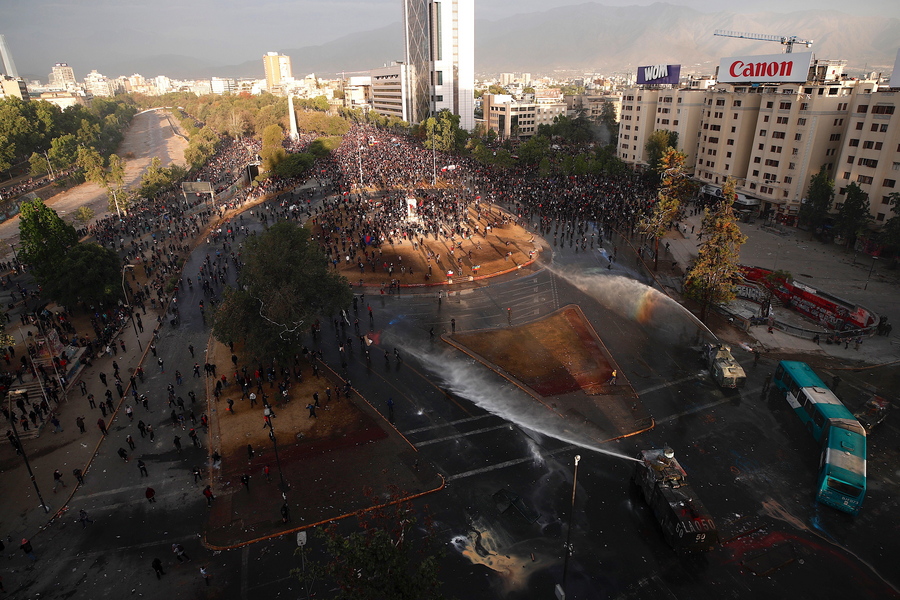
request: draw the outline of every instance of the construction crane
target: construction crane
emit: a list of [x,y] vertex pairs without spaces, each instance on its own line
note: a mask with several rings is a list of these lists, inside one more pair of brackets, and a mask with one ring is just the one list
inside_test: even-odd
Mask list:
[[785,53],[792,53],[794,44],[802,44],[809,48],[813,44],[813,40],[803,40],[796,36],[783,36],[763,34],[739,32],[723,30],[715,30],[714,36],[728,37],[753,40],[778,42],[785,46]]

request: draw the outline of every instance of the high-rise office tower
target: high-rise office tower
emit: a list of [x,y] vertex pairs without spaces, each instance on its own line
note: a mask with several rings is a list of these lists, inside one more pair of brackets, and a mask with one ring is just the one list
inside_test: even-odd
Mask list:
[[0,34],[0,58],[2,58],[4,72],[8,77],[17,78],[18,76],[17,70],[10,50],[5,39],[4,35]]
[[290,57],[276,52],[269,52],[263,57],[267,87],[269,93],[279,93],[285,81],[292,79],[291,64]]
[[404,32],[409,96],[406,100],[411,122],[417,123],[446,108],[460,116],[460,127],[469,130],[474,129],[474,0],[403,0]]

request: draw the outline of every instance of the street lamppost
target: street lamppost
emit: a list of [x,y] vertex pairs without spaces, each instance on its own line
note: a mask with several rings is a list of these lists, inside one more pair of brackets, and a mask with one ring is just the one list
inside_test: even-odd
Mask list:
[[16,244],[14,243],[9,243],[9,245],[13,251],[15,262],[18,264],[19,261],[17,256],[16,249]]
[[8,404],[8,409],[9,421],[11,426],[11,430],[17,446],[22,455],[25,465],[42,507],[46,513],[50,513],[50,509],[45,502],[43,498],[27,457],[24,447],[19,437],[15,421],[13,417],[11,398],[12,394],[9,394],[7,398]]
[[867,290],[867,287],[874,269],[874,266],[878,257],[876,256],[872,256],[872,261],[869,272],[868,273],[866,282],[864,286],[864,290]]
[[137,327],[134,319],[133,308],[130,304],[125,283],[125,274],[127,270],[134,270],[134,264],[124,264],[122,270],[122,287],[125,300],[125,304],[129,312],[129,316],[133,326],[140,352],[143,352],[141,343],[139,337]]
[[571,507],[569,517],[565,547],[565,551],[562,588],[557,590],[557,599],[564,600],[566,592],[567,570],[569,557],[572,553],[571,537],[573,517],[575,508],[575,504],[577,484],[578,465],[581,458],[579,454],[574,457],[574,472],[572,492]]
[[289,488],[283,477],[283,471],[280,462],[280,457],[279,457],[276,437],[274,431],[274,424],[273,420],[276,416],[267,401],[264,401],[264,412],[266,423],[269,429],[269,437],[273,444],[276,460],[276,464],[279,471],[280,485],[283,499],[286,500],[286,494]]

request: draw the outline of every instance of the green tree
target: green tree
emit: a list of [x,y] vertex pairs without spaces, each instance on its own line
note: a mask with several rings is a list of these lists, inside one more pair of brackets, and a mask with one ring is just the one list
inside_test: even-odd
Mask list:
[[324,253],[311,236],[309,230],[291,222],[282,221],[275,224],[264,233],[250,238],[245,243],[243,253],[244,265],[239,273],[237,289],[227,289],[223,300],[213,315],[213,335],[221,342],[243,340],[247,352],[256,359],[288,361],[293,357],[313,321],[321,314],[330,315],[349,306],[352,294],[346,279],[330,268]]
[[53,272],[42,279],[42,292],[49,298],[70,308],[80,302],[90,305],[103,305],[121,296],[120,277],[121,262],[116,252],[94,243],[85,242],[76,244],[68,249],[64,257],[55,263]]
[[54,170],[66,170],[72,167],[77,162],[79,149],[75,135],[71,134],[64,134],[57,137],[53,138],[48,155]]
[[658,193],[656,202],[650,215],[647,216],[642,224],[642,230],[653,238],[655,243],[654,254],[654,270],[658,270],[659,244],[660,240],[671,228],[673,221],[677,219],[683,203],[691,194],[691,186],[685,166],[686,155],[670,147],[660,161],[663,177],[662,185]]
[[33,152],[29,159],[30,168],[29,171],[30,175],[35,177],[43,175],[50,172],[49,162],[42,153]]
[[73,215],[75,220],[83,226],[90,222],[94,218],[95,214],[94,210],[89,207],[85,205],[79,207],[75,210]]
[[815,233],[821,232],[832,206],[834,197],[834,180],[830,179],[824,165],[818,173],[812,176],[807,190],[806,199],[801,205],[799,213],[799,221]]
[[105,186],[108,197],[108,208],[111,213],[114,209],[121,218],[122,212],[127,213],[129,206],[129,196],[126,192],[124,184],[125,164],[125,160],[117,155],[112,153],[109,158],[109,169],[107,175]]
[[37,280],[43,285],[55,274],[57,265],[71,247],[79,241],[75,228],[64,222],[52,208],[46,206],[41,199],[21,203],[19,226],[21,249],[19,253],[20,260],[29,265]]
[[615,105],[609,101],[603,103],[600,116],[600,122],[606,126],[611,135],[611,139],[615,140],[618,137],[619,123],[617,119]]
[[464,146],[468,138],[467,132],[459,128],[460,117],[445,109],[441,111],[436,115],[425,120],[419,127],[425,136],[424,146],[429,149],[433,147],[439,151],[448,153],[460,151]]
[[286,156],[274,169],[275,174],[281,177],[300,177],[310,169],[315,161],[315,156],[309,153],[293,153]]
[[400,493],[394,489],[388,502],[373,498],[379,505],[372,509],[358,513],[359,530],[343,536],[336,521],[318,530],[312,540],[320,542],[325,556],[323,561],[307,560],[306,555],[309,551],[305,546],[295,550],[295,554],[302,554],[302,567],[293,569],[291,573],[299,579],[309,598],[315,584],[320,580],[328,579],[337,589],[335,600],[440,600],[439,560],[442,552],[435,549],[436,532],[431,518],[426,514],[421,523],[410,501],[401,499]]
[[505,88],[497,84],[493,84],[489,86],[487,93],[494,95],[508,95],[509,91]]
[[853,244],[858,236],[865,230],[867,224],[871,221],[870,206],[867,193],[862,190],[854,181],[847,186],[845,199],[838,212],[835,229],[844,239],[847,246]]
[[534,94],[535,92],[535,88],[531,86],[525,86],[523,89],[523,94]]
[[649,169],[653,172],[659,174],[662,168],[661,162],[668,148],[677,148],[677,132],[658,129],[649,135],[645,147],[646,156]]
[[284,134],[283,130],[280,125],[275,124],[267,126],[263,133],[260,155],[262,162],[262,168],[264,172],[274,172],[279,163],[283,161],[287,156],[287,152],[283,146]]
[[710,307],[714,304],[726,304],[735,298],[735,290],[740,277],[739,258],[740,246],[747,240],[738,227],[733,210],[733,204],[736,197],[734,181],[729,178],[723,187],[724,198],[711,210],[707,209],[703,222],[703,232],[706,240],[700,248],[699,255],[686,277],[684,288],[685,295],[698,301],[701,306],[700,320],[705,322]]

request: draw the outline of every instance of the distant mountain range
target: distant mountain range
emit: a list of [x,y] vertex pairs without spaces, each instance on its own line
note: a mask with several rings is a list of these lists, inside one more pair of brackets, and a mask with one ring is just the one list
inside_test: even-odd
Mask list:
[[[781,14],[769,12],[742,15],[730,12],[704,13],[673,4],[659,3],[648,6],[611,7],[592,2],[513,16],[498,21],[476,21],[476,74],[487,76],[501,72],[530,72],[535,76],[563,70],[579,72],[588,71],[607,74],[634,72],[637,66],[664,63],[683,65],[682,73],[712,74],[720,57],[742,54],[775,54],[783,49],[775,43],[712,36],[716,29],[786,35],[815,40],[811,49],[818,58],[847,60],[851,72],[890,71],[900,42],[900,20],[893,18],[862,17],[835,11],[803,11]],[[281,50],[291,57],[294,76],[299,78],[311,73],[326,76],[378,67],[403,58],[402,27],[399,22],[389,26],[345,36],[323,45]],[[174,55],[155,56],[118,62],[113,56],[95,68],[110,76],[138,72],[148,77],[163,74],[176,78],[235,77],[263,77],[262,53],[237,65],[215,65],[200,59]]]

